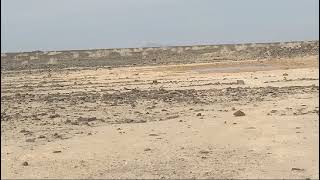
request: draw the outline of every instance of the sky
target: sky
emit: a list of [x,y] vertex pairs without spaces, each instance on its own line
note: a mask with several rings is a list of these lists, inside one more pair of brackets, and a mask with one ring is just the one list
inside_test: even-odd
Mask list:
[[302,40],[319,40],[319,0],[1,0],[1,52],[15,52],[41,50],[41,51],[56,50],[90,49],[99,48],[118,48],[152,46],[208,44],[227,44],[232,43],[297,41]]

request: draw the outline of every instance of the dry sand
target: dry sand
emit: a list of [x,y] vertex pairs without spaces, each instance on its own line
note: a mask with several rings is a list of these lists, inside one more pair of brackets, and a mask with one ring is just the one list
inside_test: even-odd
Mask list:
[[[300,58],[265,60],[248,60],[239,62],[203,63],[195,64],[108,68],[73,68],[48,71],[42,70],[24,70],[2,71],[1,83],[2,87],[1,98],[1,178],[262,178],[319,179],[319,81],[319,72],[318,55]],[[239,110],[245,112],[244,117],[232,115]]]

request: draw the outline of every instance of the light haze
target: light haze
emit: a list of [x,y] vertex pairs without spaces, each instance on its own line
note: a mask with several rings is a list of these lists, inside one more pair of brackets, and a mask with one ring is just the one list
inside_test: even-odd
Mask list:
[[145,46],[178,45],[209,44],[259,42],[314,40],[319,40],[319,0],[313,0],[1,0],[1,46],[1,52],[12,52],[42,50],[58,50],[81,49],[139,47]]

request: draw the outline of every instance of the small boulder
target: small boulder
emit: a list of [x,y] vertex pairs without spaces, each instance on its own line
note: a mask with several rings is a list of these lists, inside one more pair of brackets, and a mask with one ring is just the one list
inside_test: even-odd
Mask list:
[[234,113],[232,114],[237,117],[241,116],[245,116],[245,113],[240,110],[239,110]]

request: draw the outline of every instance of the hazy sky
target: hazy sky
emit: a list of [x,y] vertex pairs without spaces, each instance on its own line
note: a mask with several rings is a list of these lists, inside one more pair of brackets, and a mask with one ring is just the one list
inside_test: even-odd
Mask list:
[[319,40],[319,0],[313,0],[1,0],[1,36],[2,52],[15,51],[50,50],[102,48],[125,47],[141,47],[152,43],[166,45],[211,44],[220,43],[264,42],[277,41],[308,40]]

